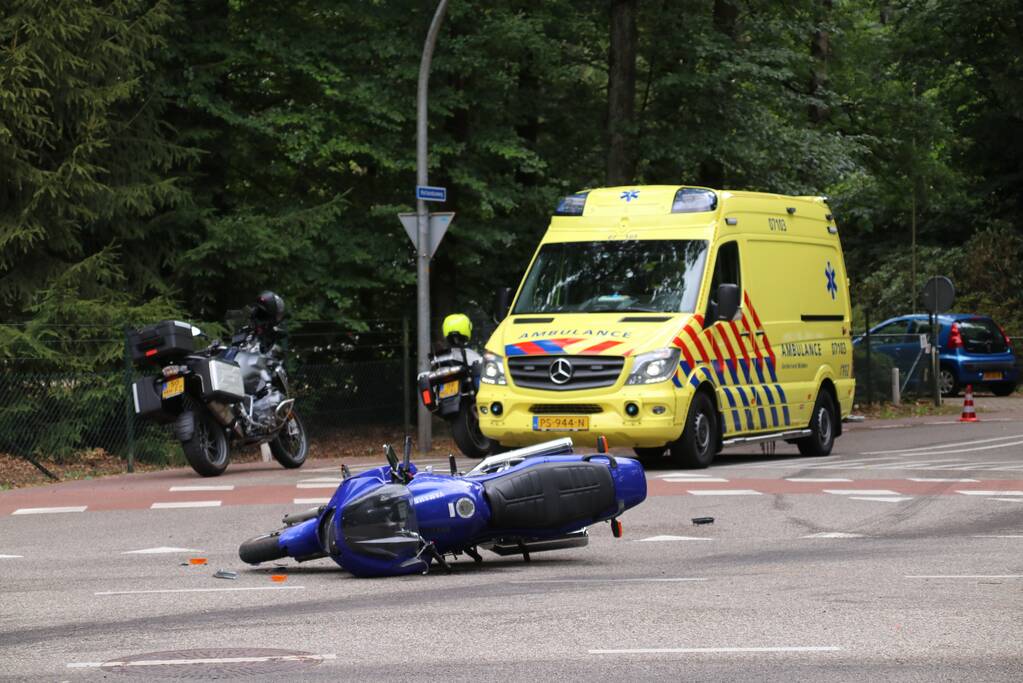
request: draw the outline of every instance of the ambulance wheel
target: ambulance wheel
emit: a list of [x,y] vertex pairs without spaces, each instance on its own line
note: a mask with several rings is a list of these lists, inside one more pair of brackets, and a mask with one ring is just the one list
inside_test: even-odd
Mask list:
[[652,468],[664,463],[664,456],[666,448],[662,447],[637,447],[633,449],[638,459],[645,468]]
[[830,395],[826,391],[821,390],[815,403],[809,426],[811,432],[809,436],[796,440],[796,445],[803,456],[821,457],[830,455],[834,444],[836,420],[836,412]]
[[684,430],[679,439],[670,445],[672,463],[677,467],[699,469],[708,467],[713,461],[717,448],[718,436],[717,413],[711,399],[703,392],[698,392],[693,398]]

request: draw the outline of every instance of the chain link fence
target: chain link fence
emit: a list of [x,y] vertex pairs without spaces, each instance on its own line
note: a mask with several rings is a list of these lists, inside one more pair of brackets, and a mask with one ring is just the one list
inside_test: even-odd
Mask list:
[[[920,332],[907,332],[895,334],[873,333],[867,329],[853,338],[854,360],[854,371],[856,382],[855,402],[862,404],[891,402],[896,396],[896,386],[899,399],[933,398],[934,393],[932,363],[929,347],[929,337],[923,340]],[[1012,347],[1017,367],[1023,369],[1023,347],[1020,342],[1013,341]],[[1011,339],[1016,340],[1021,335],[1009,333]],[[899,370],[896,378],[894,370]]]
[[[39,370],[51,366],[52,361],[25,357],[0,360],[0,453],[28,459],[42,469],[40,461],[68,462],[85,453],[99,449],[130,462],[180,462],[180,446],[172,437],[169,427],[136,417],[130,395],[131,382],[145,374],[152,375],[156,370],[140,371],[125,358],[107,369],[94,372],[58,372]],[[409,434],[416,418],[415,385],[416,367],[414,327],[408,318],[363,321],[356,330],[331,321],[293,321],[284,343],[290,389],[311,440],[327,439],[336,433],[378,426],[403,427]],[[104,329],[79,340],[79,348],[92,350],[96,344],[124,345],[119,331]],[[496,327],[492,320],[473,315],[475,343],[479,348]],[[440,340],[439,328],[431,338]]]

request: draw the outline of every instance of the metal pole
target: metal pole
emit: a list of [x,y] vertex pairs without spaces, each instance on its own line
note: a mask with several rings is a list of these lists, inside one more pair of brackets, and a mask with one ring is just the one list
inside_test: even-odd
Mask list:
[[[429,371],[430,311],[429,274],[430,250],[429,217],[425,201],[417,198],[417,356],[418,372]],[[427,149],[427,110],[429,73],[434,49],[447,4],[447,0],[440,0],[431,23],[424,45],[419,71],[417,93],[417,185],[428,186]],[[420,453],[427,453],[432,449],[431,413],[418,401],[418,442]]]
[[873,375],[872,370],[871,347],[872,342],[871,338],[870,329],[869,311],[864,311],[865,325],[866,359],[867,403],[868,407],[873,403]]
[[409,436],[411,432],[411,417],[410,413],[412,397],[410,389],[411,383],[410,375],[411,369],[409,364],[410,356],[410,330],[408,315],[402,316],[402,364],[403,386],[403,419],[404,435]]
[[126,436],[127,444],[127,473],[134,473],[135,447],[134,420],[135,420],[134,405],[132,394],[132,381],[133,370],[130,347],[128,341],[128,334],[129,328],[125,327],[124,332],[125,339],[124,348],[124,371],[125,399]]
[[938,316],[935,312],[931,317],[932,340],[931,345],[931,362],[933,381],[933,391],[934,405],[939,407],[941,406],[940,373],[938,353]]

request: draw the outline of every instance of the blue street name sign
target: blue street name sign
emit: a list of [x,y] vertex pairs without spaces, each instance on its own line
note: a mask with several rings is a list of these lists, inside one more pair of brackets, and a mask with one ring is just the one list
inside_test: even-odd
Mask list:
[[433,186],[416,186],[416,198],[425,201],[446,202],[446,188]]

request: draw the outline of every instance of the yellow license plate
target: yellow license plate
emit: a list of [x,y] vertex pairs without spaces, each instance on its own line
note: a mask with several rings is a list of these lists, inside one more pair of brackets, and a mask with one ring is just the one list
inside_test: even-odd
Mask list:
[[534,416],[533,421],[533,427],[534,431],[587,431],[589,428],[589,416]]
[[441,386],[437,396],[440,400],[448,397],[458,395],[460,382],[456,380],[445,383]]
[[184,393],[184,377],[177,377],[164,383],[161,396],[165,399],[173,397]]
[[1002,380],[1003,376],[1002,372],[998,371],[994,371],[990,372],[983,372],[982,374],[983,380],[989,381],[994,380]]

